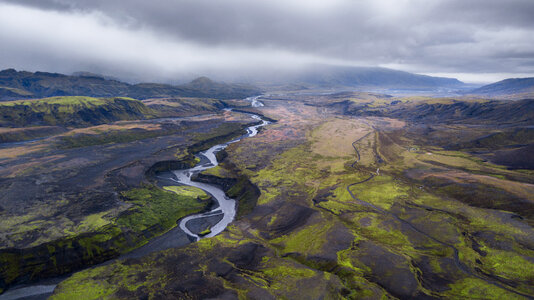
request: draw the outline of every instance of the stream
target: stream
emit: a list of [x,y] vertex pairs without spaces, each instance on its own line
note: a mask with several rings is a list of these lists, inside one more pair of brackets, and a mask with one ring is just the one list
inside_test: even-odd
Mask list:
[[216,145],[205,151],[201,152],[195,155],[201,160],[196,166],[190,169],[172,171],[176,178],[172,180],[184,185],[196,187],[201,189],[212,196],[217,202],[219,207],[215,208],[208,212],[191,215],[182,219],[179,226],[184,232],[198,240],[200,237],[191,231],[187,226],[187,222],[197,219],[216,216],[222,214],[222,219],[210,228],[210,232],[202,237],[212,237],[223,231],[234,218],[236,213],[236,205],[235,200],[227,197],[222,189],[216,186],[209,184],[192,181],[191,177],[195,174],[214,167],[218,165],[216,153],[224,149],[231,144],[239,141],[243,138],[252,137],[258,134],[258,128],[270,124],[256,115],[251,115],[253,119],[261,120],[260,124],[248,127],[247,132],[244,136],[223,144]]
[[262,107],[265,105],[260,101],[258,100],[259,98],[263,96],[264,95],[261,95],[257,96],[249,97],[244,100],[249,101],[250,101],[252,107]]
[[[195,174],[214,167],[218,165],[216,153],[224,149],[229,145],[245,138],[252,137],[258,134],[258,129],[271,123],[257,115],[249,114],[253,119],[262,122],[247,128],[247,133],[240,137],[225,143],[213,146],[207,150],[201,152],[195,155],[201,161],[191,169],[175,170],[171,171],[175,178],[165,178],[180,184],[200,188],[213,197],[218,206],[210,211],[198,214],[189,215],[181,220],[178,226],[158,237],[151,240],[145,245],[115,259],[105,262],[99,265],[106,265],[118,259],[122,259],[134,257],[141,257],[150,253],[172,247],[182,246],[185,244],[176,244],[176,241],[169,240],[179,235],[180,229],[195,240],[197,241],[201,238],[205,238],[212,237],[222,232],[233,220],[236,214],[236,200],[227,197],[222,189],[214,185],[192,181],[191,177]],[[0,295],[0,300],[10,300],[23,299],[30,300],[45,299],[52,294],[56,286],[62,281],[69,277],[69,274],[54,278],[44,279],[30,285],[25,285],[15,286]],[[202,237],[192,232],[187,226],[188,222],[198,219],[212,217],[215,216],[223,216],[220,220],[210,228],[210,232]],[[264,104],[257,100],[260,96],[246,98],[245,100],[250,101],[252,107],[260,107]]]

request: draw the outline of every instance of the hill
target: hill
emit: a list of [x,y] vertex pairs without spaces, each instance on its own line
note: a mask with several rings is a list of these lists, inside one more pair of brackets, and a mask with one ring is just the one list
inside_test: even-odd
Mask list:
[[530,124],[534,118],[534,99],[529,99],[514,101],[467,101],[452,99],[432,99],[425,101],[418,101],[403,103],[399,101],[387,105],[375,107],[367,105],[362,105],[353,103],[349,103],[346,109],[350,114],[363,115],[370,115],[395,118],[419,122],[444,123],[455,123],[460,122],[468,124]]
[[481,87],[473,90],[469,92],[470,94],[489,95],[508,95],[513,94],[534,93],[534,76],[529,78],[511,78],[487,85]]
[[264,72],[259,75],[234,80],[247,82],[251,84],[230,84],[213,81],[206,77],[200,77],[186,84],[178,85],[173,85],[158,83],[146,83],[130,84],[111,78],[85,72],[79,72],[72,76],[54,73],[17,71],[13,69],[0,71],[0,101],[61,96],[115,97],[119,96],[140,99],[178,97],[197,97],[223,99],[234,99],[257,95],[262,92],[258,85],[268,90],[299,89],[322,89],[326,88],[371,89],[418,90],[457,89],[463,88],[463,83],[453,78],[434,77],[384,68],[370,67],[349,67],[314,65],[298,70],[288,71]]
[[95,74],[83,73],[73,76],[54,73],[17,71],[13,69],[0,71],[0,101],[61,96],[117,97],[128,97],[139,99],[182,96],[183,97],[205,97],[223,99],[244,98],[262,93],[260,89],[250,85],[217,83],[205,78],[200,78],[188,84],[178,86],[166,84],[142,83],[133,85],[113,79],[108,79]]
[[[146,99],[142,101],[124,97],[98,98],[79,96],[64,96],[30,100],[20,100],[0,102],[0,143],[20,142],[52,136],[76,128],[96,126],[121,121],[146,120],[150,119],[187,117],[200,115],[215,114],[229,105],[225,100],[205,98],[191,98],[183,97]],[[128,135],[126,131],[122,131],[121,134]]]
[[11,90],[16,89],[16,94],[12,94],[0,93],[0,100],[12,100],[32,98],[40,98],[58,96],[82,96],[103,97],[126,96],[129,86],[128,84],[113,80],[107,80],[103,78],[95,76],[70,76],[54,73],[17,71],[13,69],[0,71],[0,87]]
[[330,85],[375,87],[394,88],[406,89],[411,88],[415,89],[419,88],[423,89],[428,88],[457,86],[462,85],[461,81],[451,78],[435,77],[415,74],[407,72],[384,68],[354,67],[318,67],[315,72],[306,72],[301,81],[321,85]]
[[67,97],[55,97],[36,100],[24,100],[0,102],[0,125],[8,127],[50,125],[59,125],[79,127],[82,126],[102,124],[122,120],[144,119],[152,111],[140,101],[128,98],[121,97],[107,98],[97,98],[77,96],[69,96]]
[[204,98],[227,99],[241,99],[253,95],[257,95],[261,93],[259,89],[251,85],[219,83],[211,80],[205,77],[200,77],[187,84],[177,86],[155,83],[142,83],[129,86],[127,96],[138,99],[160,98],[177,97],[175,96],[186,97]]
[[257,82],[266,82],[265,86],[274,85],[288,86],[291,90],[299,86],[306,88],[351,88],[364,89],[368,88],[375,89],[394,89],[433,90],[439,88],[460,88],[464,85],[461,81],[451,78],[435,77],[410,73],[386,68],[372,67],[355,67],[314,65],[295,71],[277,72],[276,74],[266,75],[262,78],[254,78],[250,80],[259,86],[261,84]]

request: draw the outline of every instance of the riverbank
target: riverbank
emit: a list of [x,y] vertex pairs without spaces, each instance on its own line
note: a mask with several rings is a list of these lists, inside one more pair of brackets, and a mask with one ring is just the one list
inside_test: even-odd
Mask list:
[[[176,221],[186,215],[205,210],[210,207],[208,198],[192,193],[175,193],[158,188],[152,183],[146,181],[139,187],[127,188],[133,184],[118,179],[126,175],[125,171],[134,167],[137,173],[142,172],[144,178],[145,173],[150,177],[156,170],[170,166],[183,166],[190,165],[194,160],[194,156],[188,153],[205,149],[222,140],[226,140],[241,136],[246,130],[244,124],[230,122],[230,126],[220,126],[211,133],[197,135],[195,142],[186,149],[179,150],[181,160],[169,160],[165,163],[152,163],[152,167],[146,167],[145,171],[139,169],[139,163],[112,172],[117,176],[112,180],[120,184],[118,196],[127,208],[116,214],[114,218],[110,218],[105,214],[97,214],[94,219],[90,219],[91,224],[96,227],[88,233],[52,241],[35,247],[19,249],[13,248],[0,250],[1,270],[0,288],[4,289],[14,284],[25,282],[32,282],[40,279],[67,273],[117,257],[123,253],[147,243],[148,240],[161,234],[176,226]],[[167,157],[176,159],[176,146],[160,152],[159,157],[163,158]],[[187,123],[190,129],[196,124],[193,119]],[[176,247],[176,243],[169,243],[168,247]],[[97,227],[103,222],[103,226]]]

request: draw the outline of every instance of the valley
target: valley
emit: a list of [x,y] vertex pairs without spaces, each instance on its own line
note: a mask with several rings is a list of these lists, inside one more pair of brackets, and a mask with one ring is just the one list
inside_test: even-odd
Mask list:
[[279,300],[465,300],[534,300],[534,50],[534,1],[389,0],[283,1],[159,1],[0,0],[0,300]]
[[[494,103],[459,99],[399,98],[357,92],[310,95],[281,94],[260,97],[263,107],[243,109],[256,111],[275,122],[262,129],[258,135],[230,144],[218,154],[220,164],[197,175],[194,180],[218,185],[232,198],[237,200],[237,218],[218,235],[176,248],[130,257],[76,273],[58,285],[50,299],[96,298],[210,298],[214,297],[275,299],[282,298],[438,298],[529,299],[532,295],[534,236],[532,229],[534,202],[534,173],[531,169],[499,164],[490,158],[497,153],[528,147],[532,144],[528,114],[529,102],[495,103],[501,114],[518,106],[523,110],[504,125],[498,119],[494,120],[483,110],[477,115],[470,112],[476,103]],[[155,201],[156,194],[135,189],[123,195],[148,202]],[[448,105],[454,105],[456,112],[453,116],[441,113],[442,118],[436,119],[427,111],[448,110]],[[247,116],[227,111],[223,113],[225,122],[235,119],[245,121]],[[528,166],[529,156],[516,157],[516,165]],[[172,176],[163,169],[156,168],[156,177]],[[165,186],[173,180],[162,180],[156,185]],[[466,108],[466,115],[458,111],[457,106]],[[197,226],[198,233],[211,226]],[[424,118],[416,116],[422,109]]]
[[[176,183],[160,188],[154,174],[161,171],[191,166],[196,163],[194,153],[243,134],[247,126],[258,122],[247,115],[222,111],[216,107],[210,108],[207,99],[196,112],[197,116],[165,118],[155,118],[149,115],[153,119],[120,121],[93,126],[82,123],[77,127],[66,127],[62,119],[55,116],[60,133],[44,129],[45,137],[27,141],[17,133],[31,127],[6,129],[5,134],[17,132],[11,136],[15,141],[2,144],[0,158],[2,162],[1,198],[2,230],[0,255],[2,263],[0,267],[3,287],[17,283],[68,273],[86,266],[102,262],[145,244],[148,240],[163,233],[176,226],[177,220],[194,212],[204,211],[212,205],[211,197],[197,189],[188,190],[176,187]],[[181,235],[182,241],[189,242],[187,235]],[[191,107],[188,114],[195,114]],[[145,108],[152,115],[153,110]]]
[[532,163],[534,101],[529,99],[511,100],[465,96],[393,96],[377,92],[301,90],[277,92],[235,99],[170,96],[139,100],[123,97],[57,96],[48,98],[0,102],[0,189],[0,229],[0,299],[101,299],[164,298],[319,299],[415,299],[439,298],[532,299],[534,278],[534,173]]

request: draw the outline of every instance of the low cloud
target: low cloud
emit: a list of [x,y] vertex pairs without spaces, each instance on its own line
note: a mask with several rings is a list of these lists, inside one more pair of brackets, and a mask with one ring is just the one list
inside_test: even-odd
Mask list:
[[361,1],[340,0],[326,1],[315,0],[271,1],[224,0],[218,1],[197,0],[193,1],[157,0],[152,1],[84,0],[74,1],[52,0],[0,1],[0,67],[34,70],[47,70],[67,73],[82,70],[93,71],[135,80],[173,81],[204,74],[218,78],[231,80],[261,72],[274,72],[280,69],[293,69],[312,63],[368,66],[386,66],[419,73],[444,73],[472,81],[473,74],[480,74],[480,81],[488,81],[505,74],[534,76],[534,22],[534,2],[529,0],[496,1],[492,0],[460,1],[387,0]]

